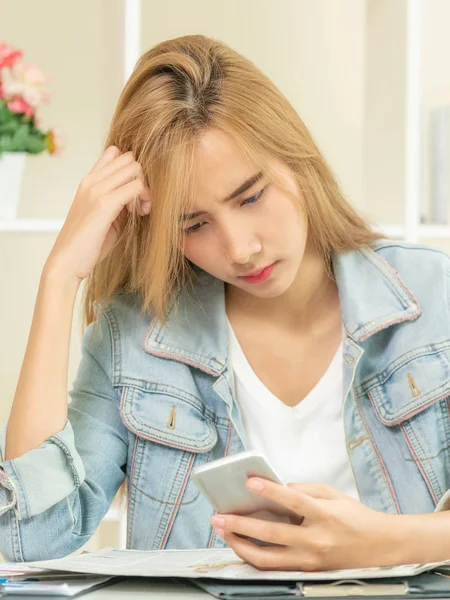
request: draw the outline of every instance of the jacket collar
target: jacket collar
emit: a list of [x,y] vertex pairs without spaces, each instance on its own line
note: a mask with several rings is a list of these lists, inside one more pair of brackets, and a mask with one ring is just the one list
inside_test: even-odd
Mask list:
[[169,358],[195,366],[208,373],[219,376],[225,368],[227,361],[227,332],[225,298],[225,287],[222,281],[195,267],[197,278],[193,286],[183,289],[170,309],[164,326],[158,319],[153,319],[143,341],[143,346],[146,351],[154,355]]
[[352,252],[332,255],[333,268],[338,286],[343,323],[348,336],[356,342],[363,342],[375,333],[390,326],[406,321],[413,320],[419,317],[422,311],[419,303],[405,283],[389,263],[381,257],[379,253],[370,248],[363,248]]
[[[156,318],[151,322],[143,341],[143,347],[150,354],[183,362],[216,376],[223,372],[227,363],[227,332],[224,283],[201,270],[196,268],[198,279],[192,287],[184,289],[179,295],[178,302],[173,303],[164,326]],[[342,320],[348,336],[356,342],[363,342],[375,333],[392,325],[417,318],[421,313],[420,305],[399,275],[378,253],[368,247],[347,253],[337,253],[332,256],[332,262],[340,297]]]

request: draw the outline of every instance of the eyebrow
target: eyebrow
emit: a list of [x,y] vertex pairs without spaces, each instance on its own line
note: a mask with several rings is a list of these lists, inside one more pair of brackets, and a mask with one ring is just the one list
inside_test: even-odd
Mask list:
[[[245,192],[249,189],[263,177],[263,172],[259,172],[252,176],[244,182],[233,192],[222,200],[223,204],[239,196]],[[207,213],[204,211],[198,211],[200,212],[189,213],[182,216],[181,220],[182,222],[190,220]]]

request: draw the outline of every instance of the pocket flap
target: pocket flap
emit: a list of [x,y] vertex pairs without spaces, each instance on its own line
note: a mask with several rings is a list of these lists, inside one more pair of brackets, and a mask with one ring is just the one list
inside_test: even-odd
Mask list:
[[425,409],[436,402],[450,395],[450,351],[449,342],[444,344],[431,345],[411,351],[392,363],[379,376],[380,384],[369,387],[367,391],[371,397],[376,411],[381,422],[389,426],[397,425]]
[[217,441],[217,433],[215,425],[211,418],[207,415],[204,405],[198,398],[170,386],[164,385],[164,392],[157,388],[153,391],[144,390],[140,388],[129,386],[123,387],[120,410],[125,426],[137,436],[171,447],[199,453],[206,452],[213,448]]

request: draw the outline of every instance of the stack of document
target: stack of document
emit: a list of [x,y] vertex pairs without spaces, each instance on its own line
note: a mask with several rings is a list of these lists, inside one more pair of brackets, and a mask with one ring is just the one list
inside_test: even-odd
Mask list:
[[308,572],[300,571],[261,571],[245,563],[230,549],[140,551],[108,548],[96,552],[73,555],[60,559],[28,563],[37,567],[68,572],[104,575],[156,577],[208,578],[236,580],[270,580],[321,581],[341,579],[369,579],[399,577],[410,577],[421,573],[438,569],[450,571],[450,560],[437,563],[407,565],[388,567],[377,567],[341,570]]
[[260,571],[245,563],[230,549],[184,550],[144,551],[107,548],[101,551],[72,556],[61,559],[31,563],[36,567],[95,575],[119,575],[124,577],[179,578],[188,579],[214,596],[227,600],[254,599],[270,597],[285,598],[295,597],[333,598],[338,597],[357,598],[363,597],[378,598],[385,596],[392,598],[450,598],[450,560],[436,563],[311,572],[295,571]]
[[92,590],[113,580],[118,581],[116,577],[97,575],[87,575],[83,573],[66,572],[59,570],[51,570],[35,566],[31,563],[0,563],[0,596],[55,596],[72,597]]
[[396,578],[384,578],[368,580],[340,580],[328,582],[263,582],[245,581],[241,582],[217,580],[193,580],[197,586],[214,596],[223,600],[246,600],[271,597],[278,600],[302,597],[306,599],[311,598],[339,598],[344,597],[358,599],[362,597],[374,600],[387,597],[391,600],[450,598],[450,580],[439,573],[433,572],[426,572],[412,577]]

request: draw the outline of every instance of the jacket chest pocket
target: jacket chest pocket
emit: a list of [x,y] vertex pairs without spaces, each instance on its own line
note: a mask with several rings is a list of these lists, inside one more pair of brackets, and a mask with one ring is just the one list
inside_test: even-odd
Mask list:
[[374,407],[381,422],[388,426],[398,425],[420,414],[441,400],[445,400],[450,394],[450,349],[434,349],[430,346],[409,352],[390,364],[377,378],[377,382],[369,385],[367,391],[371,398]]
[[198,398],[170,386],[164,386],[163,391],[159,386],[154,392],[127,386],[123,388],[121,403],[121,414],[125,426],[137,436],[144,439],[173,448],[198,453],[209,452],[217,442],[217,433],[214,423],[213,416]]
[[128,515],[128,543],[142,549],[162,549],[168,546],[183,547],[187,544],[196,547],[203,547],[209,543],[208,503],[190,479],[194,461],[208,461],[218,440],[218,436],[213,413],[198,398],[172,386],[157,384],[145,388],[125,386],[122,391],[120,411],[124,425],[135,435],[128,463],[129,490]]
[[372,421],[372,432],[395,481],[403,481],[406,487],[419,479],[423,479],[435,504],[450,485],[450,349],[441,345],[425,347],[411,351],[389,365],[366,390],[376,415],[376,422]]
[[[135,497],[139,496],[138,504],[147,505],[147,514],[159,508],[193,503],[199,498],[199,491],[189,479],[194,463],[198,456],[201,462],[208,459],[208,454],[214,447],[219,439],[211,411],[197,398],[170,386],[159,387],[149,390],[125,385],[122,392],[120,412],[124,424],[135,436],[134,448],[129,448],[131,452],[129,474],[131,495]],[[163,518],[159,514],[158,521]]]

